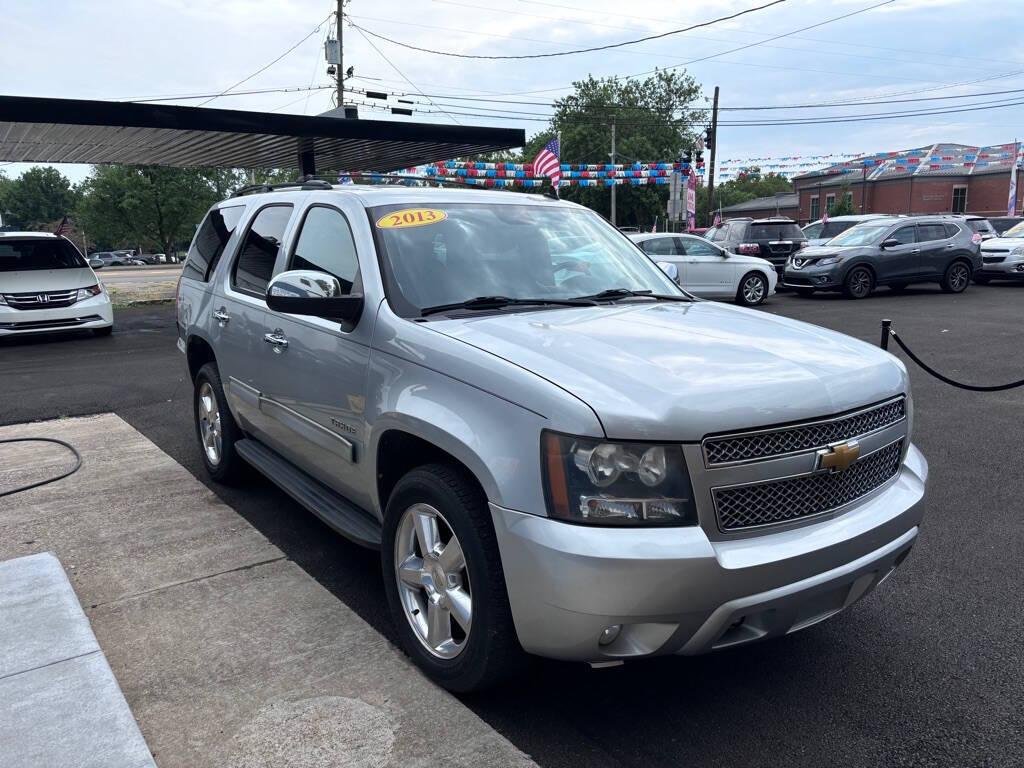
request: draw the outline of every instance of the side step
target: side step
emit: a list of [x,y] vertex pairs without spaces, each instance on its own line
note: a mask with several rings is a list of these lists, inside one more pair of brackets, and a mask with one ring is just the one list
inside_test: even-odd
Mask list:
[[382,538],[382,530],[379,522],[334,491],[310,476],[266,446],[253,439],[243,439],[235,443],[235,448],[240,456],[283,490],[340,534],[360,545],[374,549],[380,549]]

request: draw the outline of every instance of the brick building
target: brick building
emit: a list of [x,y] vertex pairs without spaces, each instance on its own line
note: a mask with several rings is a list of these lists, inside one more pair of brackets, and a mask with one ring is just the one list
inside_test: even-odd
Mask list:
[[[802,222],[817,220],[843,194],[845,184],[856,212],[905,214],[968,213],[992,216],[1007,214],[1010,172],[1014,162],[1015,144],[980,147],[948,143],[895,152],[878,153],[842,163],[795,177],[793,182],[798,201],[796,218]],[[1024,178],[1020,178],[1017,191],[1016,211],[1020,213],[1024,192]]]

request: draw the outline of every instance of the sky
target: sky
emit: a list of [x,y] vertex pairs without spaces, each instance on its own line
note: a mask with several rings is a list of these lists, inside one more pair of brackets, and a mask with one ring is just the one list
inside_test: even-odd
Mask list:
[[[721,87],[718,160],[888,151],[945,142],[985,145],[1024,139],[1024,50],[1019,44],[1018,3],[983,0],[896,0],[867,11],[882,0],[785,0],[770,7],[697,30],[609,50],[551,58],[511,60],[464,59],[411,50],[345,26],[343,66],[356,68],[351,88],[384,91],[418,102],[413,118],[362,108],[366,118],[524,128],[528,136],[542,129],[550,100],[569,93],[571,82],[588,76],[625,76],[702,59],[684,67],[702,87],[701,107]],[[118,100],[175,96],[163,102],[198,106],[202,101],[181,96],[222,93],[299,44],[271,66],[233,89],[239,91],[331,85],[322,49],[334,0],[49,0],[30,3],[0,0],[4,44],[0,48],[0,94]],[[454,0],[350,0],[344,12],[351,22],[366,30],[413,46],[472,55],[525,55],[594,47],[663,33],[771,2],[767,0]],[[332,92],[328,89],[222,96],[206,106],[314,115],[331,108]],[[1023,104],[947,114],[819,125],[736,126],[726,121],[865,115],[923,109],[958,108],[999,99]],[[1022,93],[892,104],[796,109],[792,105],[969,95],[1012,89]],[[74,183],[86,178],[89,166],[57,165]],[[16,177],[29,165],[0,163],[0,171]],[[777,110],[732,111],[746,106],[784,106]],[[456,97],[542,103],[528,104],[460,100]]]

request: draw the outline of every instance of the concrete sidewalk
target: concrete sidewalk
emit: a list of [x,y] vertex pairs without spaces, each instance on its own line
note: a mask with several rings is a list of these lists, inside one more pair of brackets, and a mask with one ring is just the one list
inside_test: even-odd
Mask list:
[[[0,437],[54,436],[74,444],[85,459],[82,469],[70,478],[0,500],[0,560],[50,550],[60,557],[152,753],[160,766],[526,766],[534,763],[454,698],[431,683],[396,649],[291,561],[172,459],[113,414],[0,428]],[[0,488],[18,485],[67,467],[70,457],[58,445],[0,445]]]

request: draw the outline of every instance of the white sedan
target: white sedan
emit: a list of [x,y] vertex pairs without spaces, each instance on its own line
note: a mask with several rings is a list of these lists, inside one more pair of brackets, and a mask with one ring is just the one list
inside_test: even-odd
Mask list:
[[775,293],[778,276],[772,264],[765,259],[732,253],[701,237],[678,233],[642,233],[628,235],[632,240],[675,279],[682,288],[695,295],[715,299],[729,299],[747,307],[761,304],[767,297]]

